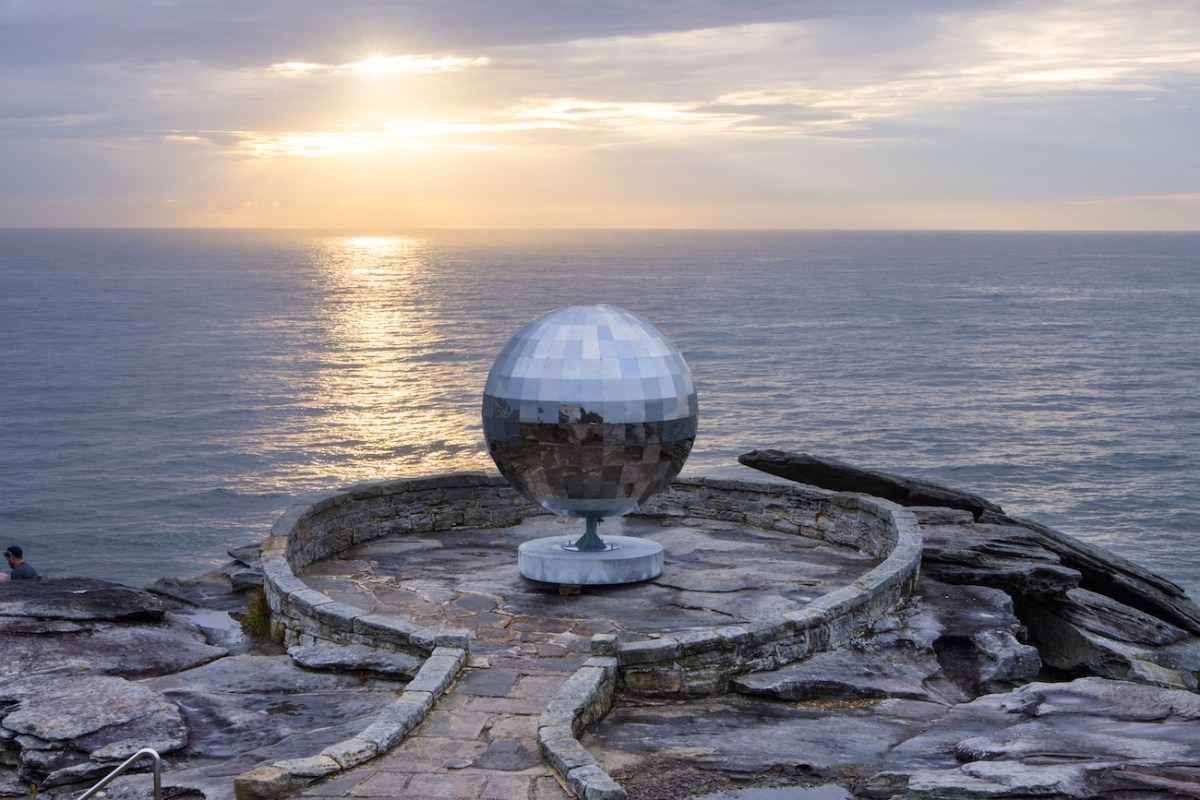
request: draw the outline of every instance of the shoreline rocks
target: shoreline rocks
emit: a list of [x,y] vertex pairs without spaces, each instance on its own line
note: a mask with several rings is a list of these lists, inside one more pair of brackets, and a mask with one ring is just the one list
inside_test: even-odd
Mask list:
[[[233,800],[233,778],[257,765],[310,755],[359,731],[396,697],[418,666],[414,660],[379,659],[375,653],[307,653],[338,673],[311,671],[273,645],[255,644],[242,635],[229,611],[245,608],[246,600],[220,573],[189,581],[168,581],[162,594],[87,578],[48,579],[0,586],[0,797],[28,797],[33,786],[42,797],[76,796],[138,750],[150,746],[164,757],[164,783],[172,793]],[[145,761],[105,789],[109,799],[143,797]]]
[[[855,468],[836,460],[777,450],[753,451],[738,458],[742,464],[782,477],[841,492],[863,486],[912,509],[921,524],[923,540],[922,575],[947,584],[988,586],[1008,593],[1031,644],[1038,648],[1043,662],[1061,677],[1092,675],[1196,691],[1200,672],[1200,608],[1177,585],[1120,556],[1037,523],[1009,516],[998,506],[971,494],[881,472]],[[933,498],[939,500],[939,507],[920,507]]]

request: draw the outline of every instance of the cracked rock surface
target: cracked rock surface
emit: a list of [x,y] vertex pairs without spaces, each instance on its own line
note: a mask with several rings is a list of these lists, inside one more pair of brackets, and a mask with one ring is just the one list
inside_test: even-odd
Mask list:
[[[382,662],[371,654],[379,673],[391,671],[396,680],[377,680],[353,671],[338,675],[301,670],[288,656],[247,641],[227,611],[245,607],[246,599],[231,590],[226,578],[170,582],[168,596],[99,581],[73,578],[0,585],[0,797],[29,797],[32,784],[42,797],[74,797],[143,747],[154,747],[169,765],[167,784],[174,795],[232,799],[232,777],[260,764],[309,755],[358,731],[402,690],[405,674],[415,670],[414,659]],[[148,776],[132,774],[109,785],[107,798],[144,797]],[[357,669],[349,653],[309,654]]]

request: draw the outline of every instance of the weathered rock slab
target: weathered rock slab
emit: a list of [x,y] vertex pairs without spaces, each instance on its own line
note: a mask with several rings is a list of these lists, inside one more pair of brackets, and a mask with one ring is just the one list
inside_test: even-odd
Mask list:
[[146,685],[163,692],[170,691],[209,692],[236,694],[278,694],[376,689],[401,689],[400,685],[390,681],[364,680],[356,675],[313,672],[297,668],[288,655],[270,656],[239,655],[225,658],[190,670],[145,681]]
[[818,654],[802,662],[777,670],[746,675],[733,680],[733,688],[740,693],[783,700],[816,700],[835,701],[898,698],[938,702],[925,688],[923,683],[941,669],[933,652],[919,653],[905,653],[897,649],[867,650],[848,647]]
[[586,733],[581,741],[608,772],[651,756],[682,759],[702,768],[754,774],[778,771],[834,775],[848,765],[879,762],[892,747],[920,733],[948,711],[945,705],[913,700],[782,703],[730,694],[681,704],[615,708],[594,732]]
[[18,676],[42,669],[49,665],[71,664],[95,672],[133,678],[177,672],[215,660],[227,654],[228,650],[208,644],[204,635],[196,627],[177,620],[171,624],[141,625],[100,622],[76,623],[45,623],[32,630],[14,634],[0,631],[0,645],[5,656],[0,663],[0,676]]
[[[11,682],[0,689],[0,700],[15,701],[15,707],[8,710],[0,723],[9,730],[51,741],[75,740],[110,726],[117,726],[161,713],[168,728],[178,734],[183,724],[174,705],[160,693],[141,684],[110,676],[53,674],[48,676],[35,674]],[[163,738],[170,738],[165,728]]]
[[421,666],[422,660],[410,655],[385,651],[360,645],[338,645],[326,642],[288,648],[288,654],[299,666],[312,670],[339,670],[362,671],[400,678],[412,679]]
[[[1196,689],[1200,657],[1200,638],[1186,635],[1182,630],[1104,597],[1084,590],[1075,590],[1059,600],[1017,603],[1021,614],[1046,663],[1067,675],[1094,675],[1122,680],[1148,683],[1169,688]],[[1106,620],[1098,618],[1107,608],[1112,615]],[[1113,639],[1099,631],[1112,634]]]
[[835,459],[771,449],[753,451],[738,457],[739,462],[746,466],[790,480],[836,491],[861,493],[883,498],[907,506],[941,506],[969,511],[977,520],[986,512],[1003,513],[999,506],[976,495],[932,483],[885,472],[859,468]]
[[1010,632],[999,630],[982,631],[971,638],[972,642],[980,656],[978,661],[977,684],[983,692],[1004,691],[1035,678],[1043,667],[1038,648],[1019,642]]
[[162,620],[166,609],[161,599],[151,593],[104,581],[84,578],[66,578],[16,582],[0,582],[0,617],[23,617],[41,620],[156,622]]
[[116,763],[144,747],[153,747],[161,753],[176,752],[187,743],[187,730],[177,706],[160,693],[139,684],[110,676],[56,672],[31,675],[8,682],[0,690],[1,713],[0,726],[14,733],[23,777],[46,787],[95,779],[113,768]]
[[[1153,785],[1186,787],[1186,776],[1195,774],[1200,758],[1200,697],[1194,693],[1092,677],[1062,684],[1032,683],[1006,694],[988,695],[956,707],[926,731],[893,749],[885,758],[886,769],[877,778],[886,784],[890,778],[907,784],[909,798],[996,798],[1029,797],[1090,798]],[[1200,797],[1200,785],[1193,785],[1182,793],[1163,796]]]
[[1002,515],[986,515],[985,520],[1004,525],[1019,526],[1037,534],[1041,546],[1058,556],[1063,565],[1080,572],[1082,576],[1081,587],[1108,597],[1165,620],[1194,634],[1200,635],[1200,606],[1188,598],[1181,587],[1138,564],[1105,549],[1088,543],[1036,522]]
[[[908,618],[905,629],[931,631],[920,635],[929,640],[943,671],[942,679],[926,681],[927,688],[935,687],[944,695],[962,701],[987,693],[1009,690],[1036,677],[1042,666],[1037,649],[1018,640],[1024,629],[1015,615],[1011,598],[1001,590],[979,586],[942,584],[923,575],[919,583],[919,609]],[[947,687],[951,683],[958,693]]]
[[1110,639],[1137,644],[1161,646],[1175,643],[1189,637],[1186,631],[1160,619],[1100,594],[1083,589],[1074,589],[1067,592],[1065,602],[1056,603],[1059,613],[1066,622]]
[[1063,565],[1055,554],[1040,545],[1035,535],[1021,527],[984,524],[955,524],[950,525],[922,526],[924,549],[922,559],[922,574],[944,583],[989,586],[1024,596],[1041,597],[1057,597],[1078,586],[1081,580],[1080,572]]

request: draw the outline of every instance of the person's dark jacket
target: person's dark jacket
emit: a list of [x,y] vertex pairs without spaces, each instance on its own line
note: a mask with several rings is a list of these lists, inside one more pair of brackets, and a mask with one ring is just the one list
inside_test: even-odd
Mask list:
[[39,577],[35,569],[26,562],[22,562],[13,568],[9,576],[11,580],[33,580]]

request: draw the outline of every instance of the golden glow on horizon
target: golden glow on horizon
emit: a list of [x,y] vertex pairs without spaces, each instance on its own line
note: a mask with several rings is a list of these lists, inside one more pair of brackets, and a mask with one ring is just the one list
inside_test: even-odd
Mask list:
[[[869,135],[880,121],[1047,93],[1103,91],[1159,91],[1147,78],[1157,69],[1200,69],[1200,53],[1190,41],[1158,26],[1153,37],[1129,37],[1130,20],[1118,14],[1096,16],[1070,4],[1037,12],[1004,10],[942,19],[956,39],[978,46],[948,51],[949,57],[917,69],[827,71],[818,66],[802,67],[793,78],[780,79],[778,68],[763,74],[753,64],[792,59],[802,43],[819,39],[821,19],[569,41],[548,45],[537,51],[506,58],[507,71],[495,71],[491,57],[429,54],[374,54],[350,63],[326,64],[299,60],[270,65],[267,72],[285,78],[323,74],[342,80],[402,76],[404,83],[387,83],[388,95],[375,82],[348,85],[338,98],[352,97],[330,122],[304,130],[226,132],[237,153],[253,160],[322,159],[433,150],[507,151],[534,156],[553,147],[611,147],[679,137],[730,137],[805,138],[854,146],[870,141],[903,143],[896,135]],[[729,76],[736,77],[750,47],[758,52],[739,87],[711,76],[683,97],[650,100],[608,95],[605,99],[579,94],[488,93],[491,81],[507,88],[512,75],[522,75],[537,61],[573,68],[622,64],[621,70],[671,71],[678,63],[695,63],[713,55],[730,59]],[[468,84],[454,84],[449,91],[472,99],[466,106],[445,100],[445,82],[436,93],[426,88],[426,76],[479,69]]]
[[1160,203],[1183,204],[1200,204],[1200,192],[1196,193],[1184,193],[1116,196],[1091,198],[1078,202],[1084,205],[1117,205],[1131,203]]
[[[269,132],[235,132],[237,151],[254,159],[318,158],[406,149],[498,150],[508,145],[502,137],[508,134],[548,130],[595,132],[611,131],[650,136],[680,132],[762,132],[776,127],[757,124],[753,115],[733,112],[709,112],[689,103],[602,103],[566,98],[525,105],[503,110],[501,119],[471,122],[412,119],[394,120],[372,130],[363,130],[356,124],[342,124],[339,131]],[[179,139],[199,139],[195,137],[175,136]]]
[[[1165,162],[1188,141],[1200,55],[1193,33],[1200,14],[1173,0],[1144,8],[1131,0],[1059,0],[1045,4],[944,8],[936,14],[880,7],[877,21],[834,9],[786,21],[613,36],[585,35],[596,27],[581,23],[573,39],[541,27],[538,35],[406,36],[404,53],[379,41],[302,39],[247,68],[231,69],[221,62],[165,65],[163,78],[125,77],[154,102],[148,117],[162,122],[134,137],[103,133],[127,171],[146,173],[123,205],[98,201],[107,188],[76,201],[0,198],[11,219],[169,224],[387,229],[394,227],[925,227],[1010,228],[1195,227],[1192,174]],[[45,141],[77,142],[76,132],[112,130],[102,115],[21,122],[50,132]],[[900,23],[884,45],[880,26]],[[1120,153],[1126,169],[1106,170]]]
[[353,132],[304,132],[279,134],[246,134],[238,144],[238,149],[255,159],[276,159],[285,157],[318,158],[371,152],[378,146],[367,136]]

